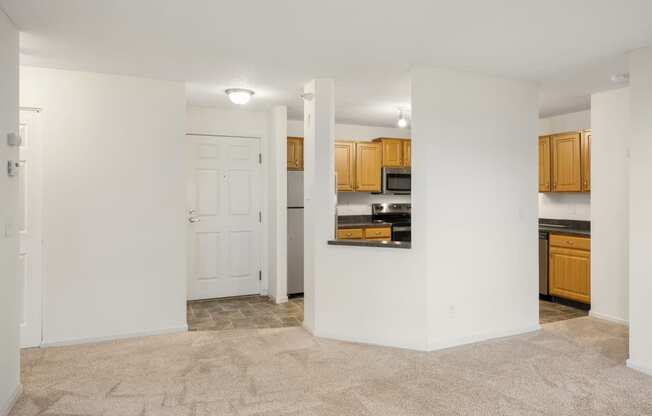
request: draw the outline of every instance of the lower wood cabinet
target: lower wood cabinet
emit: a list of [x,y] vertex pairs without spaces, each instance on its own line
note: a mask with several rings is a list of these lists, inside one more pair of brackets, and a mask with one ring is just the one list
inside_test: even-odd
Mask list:
[[345,228],[337,230],[337,239],[344,239],[375,240],[391,240],[391,227],[371,227],[367,228]]
[[591,273],[590,238],[551,234],[549,242],[549,283],[551,295],[587,304],[591,302]]

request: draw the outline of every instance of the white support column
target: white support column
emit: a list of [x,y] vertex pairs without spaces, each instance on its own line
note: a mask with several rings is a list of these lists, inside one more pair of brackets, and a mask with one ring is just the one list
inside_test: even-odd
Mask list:
[[652,257],[649,250],[652,245],[652,194],[649,183],[652,172],[652,46],[632,52],[630,56],[630,115],[631,129],[630,190],[630,247],[629,256],[630,278],[629,282],[630,292],[630,338],[628,366],[652,375],[652,304],[649,299],[652,292]]
[[287,108],[283,106],[274,106],[268,113],[268,139],[269,149],[268,153],[269,161],[269,212],[269,285],[268,292],[270,297],[277,303],[287,302],[287,177]]
[[318,271],[320,267],[319,260],[319,251],[325,249],[328,240],[334,237],[336,196],[334,174],[334,131],[335,127],[334,108],[334,82],[330,79],[317,79],[306,84],[304,88],[304,215],[304,327],[311,332],[315,332],[318,322],[316,293],[319,286]]

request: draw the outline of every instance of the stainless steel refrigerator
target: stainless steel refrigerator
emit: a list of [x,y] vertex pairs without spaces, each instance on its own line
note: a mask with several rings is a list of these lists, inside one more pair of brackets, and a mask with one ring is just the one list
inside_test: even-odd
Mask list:
[[287,221],[288,228],[287,233],[287,286],[288,294],[304,293],[304,195],[304,176],[302,171],[288,171],[287,176],[287,202],[288,206]]

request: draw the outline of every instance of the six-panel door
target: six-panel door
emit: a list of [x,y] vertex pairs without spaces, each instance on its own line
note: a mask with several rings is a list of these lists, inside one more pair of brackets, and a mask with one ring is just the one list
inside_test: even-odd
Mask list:
[[234,137],[211,137],[190,135],[189,170],[189,218],[199,222],[189,223],[190,230],[188,299],[201,299],[243,295],[259,293],[259,282],[261,239],[260,204],[262,191],[259,158],[260,144],[258,139]]

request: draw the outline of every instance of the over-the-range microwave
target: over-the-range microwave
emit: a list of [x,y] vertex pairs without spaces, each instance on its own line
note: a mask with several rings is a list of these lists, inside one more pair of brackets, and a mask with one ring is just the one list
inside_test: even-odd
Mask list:
[[382,194],[405,195],[411,195],[411,168],[389,168],[387,167],[382,169]]

